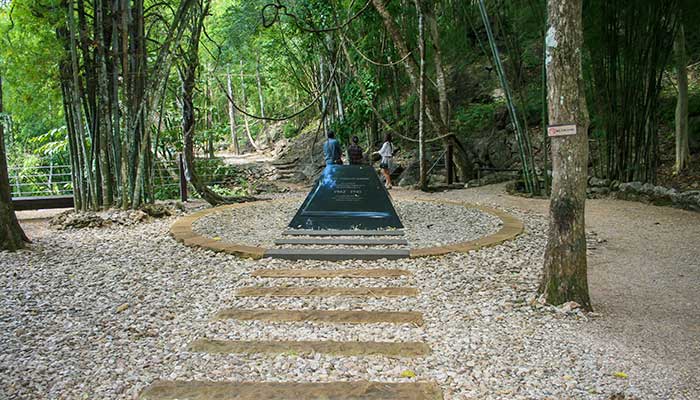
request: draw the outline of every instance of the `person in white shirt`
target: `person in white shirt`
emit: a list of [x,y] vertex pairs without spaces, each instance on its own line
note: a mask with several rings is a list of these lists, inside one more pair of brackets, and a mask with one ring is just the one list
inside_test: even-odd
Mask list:
[[381,148],[377,153],[381,156],[380,167],[381,172],[384,177],[386,181],[386,188],[391,190],[392,186],[390,172],[390,168],[392,161],[394,150],[391,133],[387,133],[385,136],[385,140]]

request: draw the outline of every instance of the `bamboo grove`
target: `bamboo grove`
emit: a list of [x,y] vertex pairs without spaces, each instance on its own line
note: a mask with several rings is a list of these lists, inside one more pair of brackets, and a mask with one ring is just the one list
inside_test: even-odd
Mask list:
[[589,89],[600,100],[592,103],[595,107],[594,111],[600,123],[599,129],[606,134],[598,136],[596,175],[625,182],[634,181],[654,182],[659,157],[658,150],[658,110],[664,75],[669,62],[675,38],[683,25],[681,10],[682,3],[676,0],[644,1],[637,2],[590,0],[584,13],[587,23],[585,33],[590,53]]
[[[65,47],[65,56],[60,65],[60,75],[73,171],[76,209],[108,208],[112,206],[137,207],[143,202],[154,200],[151,184],[152,162],[151,142],[156,108],[163,91],[175,53],[173,47],[179,42],[185,27],[185,21],[195,1],[183,0],[173,14],[169,24],[152,24],[148,30],[159,30],[162,40],[150,55],[146,41],[155,37],[152,33],[147,37],[145,21],[148,13],[163,12],[153,7],[146,9],[143,0],[127,1],[95,0],[91,10],[87,10],[85,0],[68,0],[65,9],[67,16],[67,26],[57,28],[57,34]],[[88,22],[88,11],[94,17]],[[155,62],[148,64],[148,58],[154,58]]]
[[[277,128],[287,139],[312,130],[317,151],[325,133],[333,129],[342,142],[357,134],[366,148],[375,148],[386,132],[392,132],[402,148],[421,161],[420,187],[427,187],[429,166],[442,156],[446,159],[447,182],[466,182],[477,175],[477,168],[493,166],[493,157],[510,158],[506,167],[520,169],[526,192],[546,194],[549,184],[545,67],[546,12],[544,0],[180,0],[16,0],[2,3],[0,68],[7,83],[6,107],[17,123],[8,140],[35,135],[37,131],[65,132],[65,153],[70,159],[76,207],[85,211],[113,207],[134,208],[157,199],[154,183],[159,163],[172,162],[180,151],[186,155],[188,180],[202,197],[213,203],[235,201],[210,190],[194,168],[198,157],[212,157],[223,145],[235,153],[274,149]],[[654,181],[660,158],[659,131],[675,121],[661,120],[662,97],[679,95],[677,148],[678,172],[688,167],[688,67],[699,57],[697,34],[687,27],[699,14],[689,0],[583,0],[583,70],[591,114],[591,175],[622,181]],[[496,140],[513,143],[514,155],[484,154],[483,142]],[[28,61],[32,52],[43,55],[36,67],[56,69],[41,76]],[[498,115],[506,115],[507,123],[496,131]],[[31,120],[36,113],[45,113],[41,125]],[[308,162],[320,161],[312,152]],[[492,95],[499,88],[504,96]]]

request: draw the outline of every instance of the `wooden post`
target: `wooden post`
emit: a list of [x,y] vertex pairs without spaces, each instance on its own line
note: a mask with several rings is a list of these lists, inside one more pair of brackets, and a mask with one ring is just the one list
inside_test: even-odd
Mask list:
[[450,142],[447,146],[445,156],[445,165],[447,173],[447,184],[449,185],[453,184],[454,179],[453,156],[453,146],[450,138]]
[[479,163],[478,162],[474,164],[474,165],[477,172],[477,182],[478,186],[481,186],[481,167]]
[[178,169],[179,175],[180,193],[180,197],[182,202],[187,202],[188,200],[187,183],[187,179],[185,173],[185,168],[183,154],[179,152],[178,157]]

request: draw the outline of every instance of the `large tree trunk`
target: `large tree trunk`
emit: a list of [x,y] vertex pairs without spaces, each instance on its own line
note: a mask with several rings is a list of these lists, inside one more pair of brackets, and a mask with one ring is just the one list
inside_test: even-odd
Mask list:
[[591,306],[588,290],[585,224],[584,216],[587,180],[588,150],[588,134],[589,118],[585,98],[581,67],[582,29],[582,0],[548,0],[549,29],[547,33],[547,60],[549,125],[571,124],[576,126],[575,134],[551,138],[553,177],[550,205],[550,217],[548,239],[545,252],[543,278],[539,289],[550,304],[559,304],[573,300],[589,311]]
[[[0,121],[0,250],[6,250],[13,251],[24,247],[24,243],[28,240],[17,219],[13,208],[11,194],[6,156],[6,152],[4,140],[4,125]],[[2,82],[2,76],[0,76],[0,113],[3,112]]]
[[677,175],[687,168],[690,160],[689,151],[688,128],[688,84],[687,61],[684,26],[681,23],[674,46],[674,50],[676,54],[678,90],[678,94],[675,118],[675,126],[676,158],[674,171]]

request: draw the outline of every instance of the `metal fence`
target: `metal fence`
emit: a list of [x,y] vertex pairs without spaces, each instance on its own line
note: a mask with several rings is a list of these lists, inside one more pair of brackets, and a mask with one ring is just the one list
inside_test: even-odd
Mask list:
[[[51,165],[47,166],[12,166],[8,168],[10,184],[12,189],[12,197],[59,196],[73,195],[73,189],[70,165]],[[153,179],[153,186],[156,197],[160,199],[171,199],[181,197],[181,180],[183,176],[179,159],[173,160],[159,160],[154,164]],[[238,172],[235,167],[224,164],[222,160],[218,158],[211,159],[196,159],[195,164],[198,175],[202,180],[210,185],[228,186],[236,183]]]
[[70,165],[50,165],[48,166],[41,166],[19,167],[14,166],[8,167],[9,180],[12,190],[12,197],[54,196],[73,194]]

